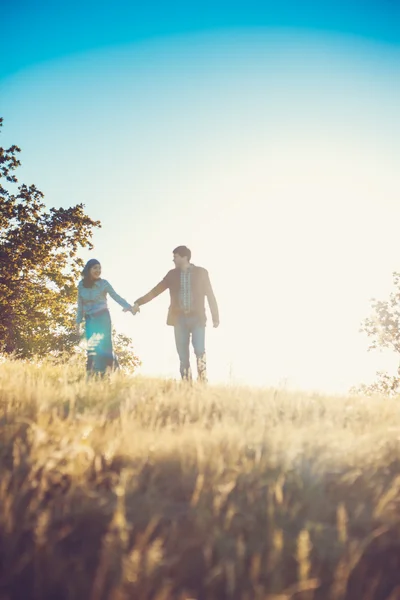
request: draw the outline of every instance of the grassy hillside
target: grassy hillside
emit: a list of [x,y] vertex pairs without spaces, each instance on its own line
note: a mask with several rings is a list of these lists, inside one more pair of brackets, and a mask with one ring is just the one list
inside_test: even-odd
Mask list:
[[400,598],[400,399],[323,397],[275,390],[187,386],[172,382],[122,376],[86,383],[79,368],[6,362],[0,363],[0,600],[125,600],[244,599],[393,600]]

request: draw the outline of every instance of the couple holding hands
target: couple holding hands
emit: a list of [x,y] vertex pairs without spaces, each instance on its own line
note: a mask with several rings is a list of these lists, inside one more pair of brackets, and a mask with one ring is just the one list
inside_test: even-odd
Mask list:
[[103,375],[107,369],[118,368],[118,362],[113,350],[111,320],[107,305],[107,293],[123,308],[124,312],[130,312],[134,315],[140,311],[140,307],[155,298],[169,288],[170,293],[170,304],[168,312],[167,324],[174,327],[175,340],[180,362],[180,373],[183,380],[192,380],[189,345],[191,340],[196,357],[198,378],[202,382],[207,382],[205,343],[205,329],[206,323],[205,298],[207,297],[214,327],[218,327],[219,323],[218,307],[207,270],[191,263],[191,250],[185,246],[179,246],[173,250],[173,261],[175,265],[151,291],[136,300],[133,306],[117,294],[108,281],[101,278],[101,264],[95,259],[89,260],[82,271],[82,279],[78,286],[78,301],[76,321],[76,328],[79,335],[81,322],[85,319],[85,334],[87,342],[87,373],[97,373]]

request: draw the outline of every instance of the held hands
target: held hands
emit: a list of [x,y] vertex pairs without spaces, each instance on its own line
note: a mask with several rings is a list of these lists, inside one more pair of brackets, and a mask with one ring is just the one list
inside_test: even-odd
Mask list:
[[218,328],[219,324],[220,324],[219,321],[220,320],[213,320],[213,326],[214,328]]
[[135,303],[132,307],[128,308],[124,308],[123,311],[124,312],[131,312],[134,316],[135,314],[136,316],[137,312],[140,312],[140,308],[138,304]]

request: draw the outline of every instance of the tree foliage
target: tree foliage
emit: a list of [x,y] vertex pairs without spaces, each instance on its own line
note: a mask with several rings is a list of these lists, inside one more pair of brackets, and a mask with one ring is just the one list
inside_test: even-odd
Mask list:
[[46,210],[43,193],[33,185],[19,184],[14,172],[20,164],[17,157],[21,149],[14,145],[7,149],[0,148],[0,305],[0,351],[22,357],[45,354],[50,351],[63,350],[73,346],[73,307],[76,297],[76,278],[83,264],[76,254],[80,248],[92,248],[91,239],[93,228],[101,225],[85,214],[83,205],[79,204],[67,209],[62,208]]
[[[380,300],[372,299],[372,315],[363,321],[361,329],[372,340],[367,350],[382,349],[388,349],[392,350],[396,353],[400,354],[400,273],[394,271],[393,276],[394,290],[390,294],[388,300]],[[395,375],[391,375],[383,371],[377,372],[377,381],[370,385],[363,385],[358,389],[363,393],[378,393],[392,396],[400,393],[400,367]]]
[[[76,283],[84,262],[77,256],[80,249],[93,249],[91,240],[93,229],[101,226],[99,221],[95,221],[85,214],[83,204],[77,204],[69,208],[51,208],[47,210],[43,200],[44,194],[33,185],[19,184],[15,172],[20,165],[18,157],[21,148],[14,145],[6,149],[0,147],[0,352],[22,358],[49,354],[73,352],[76,345],[74,329],[76,298]],[[130,347],[130,341],[128,337],[124,348]],[[0,130],[3,121],[0,117]]]
[[119,365],[128,373],[133,373],[141,364],[140,360],[135,353],[132,340],[130,337],[122,333],[118,333],[114,331],[113,336],[113,342],[114,350],[118,358]]

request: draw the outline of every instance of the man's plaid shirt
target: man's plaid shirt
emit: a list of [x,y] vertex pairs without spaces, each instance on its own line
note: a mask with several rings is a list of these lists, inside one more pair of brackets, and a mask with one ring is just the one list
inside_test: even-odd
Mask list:
[[191,283],[192,267],[191,265],[185,270],[181,270],[180,277],[180,305],[184,313],[190,313],[192,306],[192,294]]

